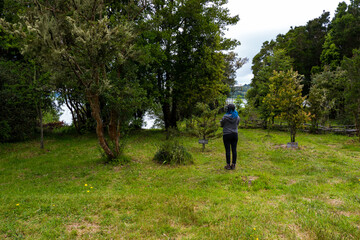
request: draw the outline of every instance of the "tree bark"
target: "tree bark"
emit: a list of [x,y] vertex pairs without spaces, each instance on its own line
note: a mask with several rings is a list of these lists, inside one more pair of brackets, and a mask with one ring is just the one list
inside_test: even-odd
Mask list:
[[120,151],[119,146],[119,139],[120,135],[118,129],[118,119],[117,114],[116,112],[112,110],[110,114],[110,119],[108,131],[110,139],[111,140],[115,147],[115,154],[118,155],[119,155]]
[[176,96],[173,96],[172,101],[172,105],[170,119],[170,127],[175,128],[173,129],[177,129],[177,103]]
[[40,103],[38,109],[39,113],[40,127],[40,136],[41,134],[40,138],[41,136],[40,143],[40,148],[43,149],[44,149],[44,142],[43,127],[43,122],[42,111]]
[[296,128],[293,126],[290,127],[291,142],[295,142],[296,132]]
[[114,159],[116,156],[109,147],[105,139],[103,127],[103,122],[101,118],[100,103],[98,94],[88,94],[88,98],[90,105],[92,113],[92,115],[96,122],[97,123],[96,130],[97,135],[99,143],[102,148],[109,159]]

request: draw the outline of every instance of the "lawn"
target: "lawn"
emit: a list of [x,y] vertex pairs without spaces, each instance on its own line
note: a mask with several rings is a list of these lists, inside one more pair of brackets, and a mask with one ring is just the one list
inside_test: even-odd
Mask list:
[[132,160],[124,165],[103,164],[95,135],[75,136],[51,136],[46,138],[44,150],[40,150],[37,141],[0,145],[0,239],[279,239],[360,239],[360,145],[355,138],[337,135],[313,135],[299,132],[297,139],[301,148],[297,150],[282,148],[289,141],[289,134],[284,132],[271,132],[271,136],[267,136],[268,132],[261,130],[240,129],[239,134],[237,170],[225,171],[224,148],[221,139],[209,141],[205,152],[201,152],[201,145],[197,143],[197,139],[184,136],[177,137],[193,155],[195,164],[184,166],[166,166],[155,163],[152,159],[160,143],[166,139],[164,133],[157,130],[145,130],[134,133],[128,139],[125,154]]

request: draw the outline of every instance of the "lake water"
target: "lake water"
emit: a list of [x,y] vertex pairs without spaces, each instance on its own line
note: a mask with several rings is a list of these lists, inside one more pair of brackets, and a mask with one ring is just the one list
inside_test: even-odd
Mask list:
[[[237,98],[227,98],[226,101],[227,104],[234,104],[234,103],[236,99]],[[243,103],[244,106],[247,102],[247,100],[246,99],[242,99]]]
[[[61,107],[63,111],[62,115],[60,117],[60,121],[64,121],[67,125],[71,125],[72,121],[72,116],[70,111],[65,104],[61,106]],[[144,123],[145,123],[142,128],[145,129],[150,129],[152,128],[155,121],[155,119],[147,113],[146,113],[144,117]],[[235,99],[236,98],[228,98],[226,101],[227,104],[234,103]],[[244,104],[248,103],[247,102],[246,99],[242,99]]]

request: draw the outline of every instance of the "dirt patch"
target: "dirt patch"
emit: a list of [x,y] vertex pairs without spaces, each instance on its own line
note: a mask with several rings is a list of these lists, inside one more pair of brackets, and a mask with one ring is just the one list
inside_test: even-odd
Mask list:
[[279,145],[274,145],[273,148],[276,149],[287,149],[287,145],[285,144],[281,144]]
[[298,238],[301,239],[305,240],[306,239],[314,239],[309,232],[301,230],[302,229],[298,226],[294,224],[290,225],[288,225],[288,228],[293,231]]
[[241,176],[241,178],[244,182],[249,184],[250,185],[260,177],[254,176]]
[[345,141],[345,144],[348,145],[359,144],[359,140],[357,139],[353,139]]
[[331,205],[332,206],[339,206],[344,204],[344,202],[342,200],[338,199],[328,199],[324,201],[327,201],[325,202]]
[[289,181],[287,185],[292,185],[297,183],[297,181],[293,179],[289,180]]
[[74,223],[66,226],[66,230],[70,233],[75,232],[77,233],[77,236],[82,236],[85,234],[94,234],[100,231],[100,227],[98,224],[94,223],[86,222],[84,221],[80,223]]
[[272,146],[274,150],[275,149],[281,149],[296,150],[300,150],[306,148],[303,146],[300,147],[300,146],[296,148],[289,148],[288,149],[287,144],[277,144],[279,145],[274,145]]
[[332,148],[336,148],[339,147],[335,144],[327,144],[328,147]]
[[280,195],[282,196],[278,196],[268,201],[267,200],[267,204],[273,207],[277,207],[279,204],[280,203],[285,202],[286,200],[286,196],[284,195]]
[[348,212],[340,211],[339,214],[344,216],[349,217],[355,214]]

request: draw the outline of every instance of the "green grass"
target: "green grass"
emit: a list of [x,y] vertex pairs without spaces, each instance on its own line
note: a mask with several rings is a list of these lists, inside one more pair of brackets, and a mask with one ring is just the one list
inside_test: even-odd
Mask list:
[[128,165],[103,165],[96,137],[92,135],[71,137],[46,137],[45,150],[40,150],[37,141],[0,145],[0,239],[278,239],[360,239],[360,144],[352,138],[335,135],[313,135],[301,133],[296,136],[301,150],[290,150],[280,147],[288,142],[289,134],[282,132],[272,132],[270,137],[263,130],[239,130],[238,162],[236,171],[225,171],[224,148],[221,139],[209,141],[205,152],[201,152],[201,146],[196,139],[183,136],[178,138],[194,156],[194,164],[185,166],[159,165],[152,160],[157,148],[166,136],[160,131],[139,131],[129,138],[125,153],[132,159]]

